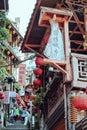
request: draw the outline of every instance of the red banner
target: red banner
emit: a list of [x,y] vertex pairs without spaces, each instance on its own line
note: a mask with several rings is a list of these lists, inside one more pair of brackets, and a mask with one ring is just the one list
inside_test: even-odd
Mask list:
[[26,76],[25,78],[26,74],[25,76],[26,68],[26,64],[20,64],[19,67],[19,71],[18,80],[18,84],[22,86],[26,85],[25,84],[25,82]]

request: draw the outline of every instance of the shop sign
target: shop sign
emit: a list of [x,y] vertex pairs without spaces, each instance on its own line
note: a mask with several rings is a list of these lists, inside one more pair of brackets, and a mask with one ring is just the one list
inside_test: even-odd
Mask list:
[[18,84],[22,86],[26,85],[25,84],[26,74],[25,76],[26,68],[26,64],[21,64],[20,63],[19,68],[18,80]]
[[10,92],[8,91],[4,91],[4,104],[9,104],[10,102]]

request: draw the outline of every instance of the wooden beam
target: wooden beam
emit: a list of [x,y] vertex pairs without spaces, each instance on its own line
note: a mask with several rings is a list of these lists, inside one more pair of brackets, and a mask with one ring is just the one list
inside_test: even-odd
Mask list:
[[40,27],[43,23],[44,25],[43,21],[47,21],[48,23],[49,19],[52,19],[54,14],[56,14],[57,20],[58,22],[62,22],[62,23],[66,20],[70,21],[71,18],[73,14],[71,11],[65,10],[61,10],[53,8],[43,7],[41,5],[41,11],[39,21],[39,25]]
[[53,62],[53,66],[59,70],[64,74],[67,74],[67,71],[65,70],[57,64]]
[[63,66],[67,65],[66,64],[66,62],[64,61],[57,61],[44,58],[44,64],[53,64],[53,63]]
[[81,44],[82,46],[83,42],[84,41],[74,40],[69,40],[72,42],[76,44]]
[[45,57],[38,52],[34,50],[30,47],[25,44],[25,46],[23,46],[32,52],[36,54],[36,55],[42,57],[43,58]]
[[[76,22],[79,29],[83,35],[85,34],[84,30],[81,25],[80,22],[80,20],[79,20],[77,15],[75,11],[73,11],[73,16]],[[74,10],[73,6],[67,3],[71,10]]]
[[[32,21],[29,27],[28,28],[26,37],[25,35],[24,44],[28,42],[28,39],[33,26],[36,16],[37,12],[38,12],[38,8],[39,8],[42,0],[38,0],[34,13],[34,15],[32,15]],[[24,49],[24,46],[23,47]],[[23,50],[23,49],[22,48],[22,50]]]
[[64,30],[65,34],[64,32],[65,36],[64,39],[65,37],[65,48],[66,62],[66,68],[67,74],[65,80],[65,82],[70,81],[72,80],[72,76],[70,62],[70,46],[69,33],[68,21],[65,21],[64,24]]
[[36,47],[40,48],[42,46],[39,44],[33,43],[31,44],[28,43],[24,44],[24,46],[36,48],[34,47],[38,48]]

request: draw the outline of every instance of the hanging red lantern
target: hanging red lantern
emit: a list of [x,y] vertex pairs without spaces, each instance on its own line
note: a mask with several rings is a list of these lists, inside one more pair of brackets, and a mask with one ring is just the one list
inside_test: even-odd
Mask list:
[[39,57],[37,57],[35,61],[36,65],[43,66],[44,65],[43,58]]
[[5,52],[7,53],[5,54],[10,55],[10,51],[9,50]]
[[87,110],[87,97],[82,95],[80,96],[78,96],[74,97],[73,101],[74,107],[80,110]]
[[33,82],[33,83],[35,86],[39,86],[42,85],[42,81],[40,79],[36,78]]
[[11,29],[13,27],[10,25],[8,25],[8,29]]
[[31,100],[31,101],[35,99],[35,96],[31,95],[29,99]]
[[44,71],[40,68],[37,68],[33,70],[34,74],[37,75],[41,76],[43,72]]
[[47,44],[50,36],[48,33],[44,38],[45,45],[46,44]]
[[1,97],[0,95],[0,99],[4,99],[4,95],[2,95]]
[[12,34],[15,34],[16,33],[14,29],[12,32]]
[[0,91],[0,96],[4,95],[2,94],[4,93]]
[[12,54],[11,59],[14,59],[14,56]]

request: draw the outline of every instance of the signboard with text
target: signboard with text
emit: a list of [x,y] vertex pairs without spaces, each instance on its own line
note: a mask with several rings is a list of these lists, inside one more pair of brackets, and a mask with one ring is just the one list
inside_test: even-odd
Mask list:
[[20,63],[19,68],[18,80],[18,84],[22,86],[26,85],[25,84],[26,74],[25,76],[26,70],[26,64],[21,64]]

